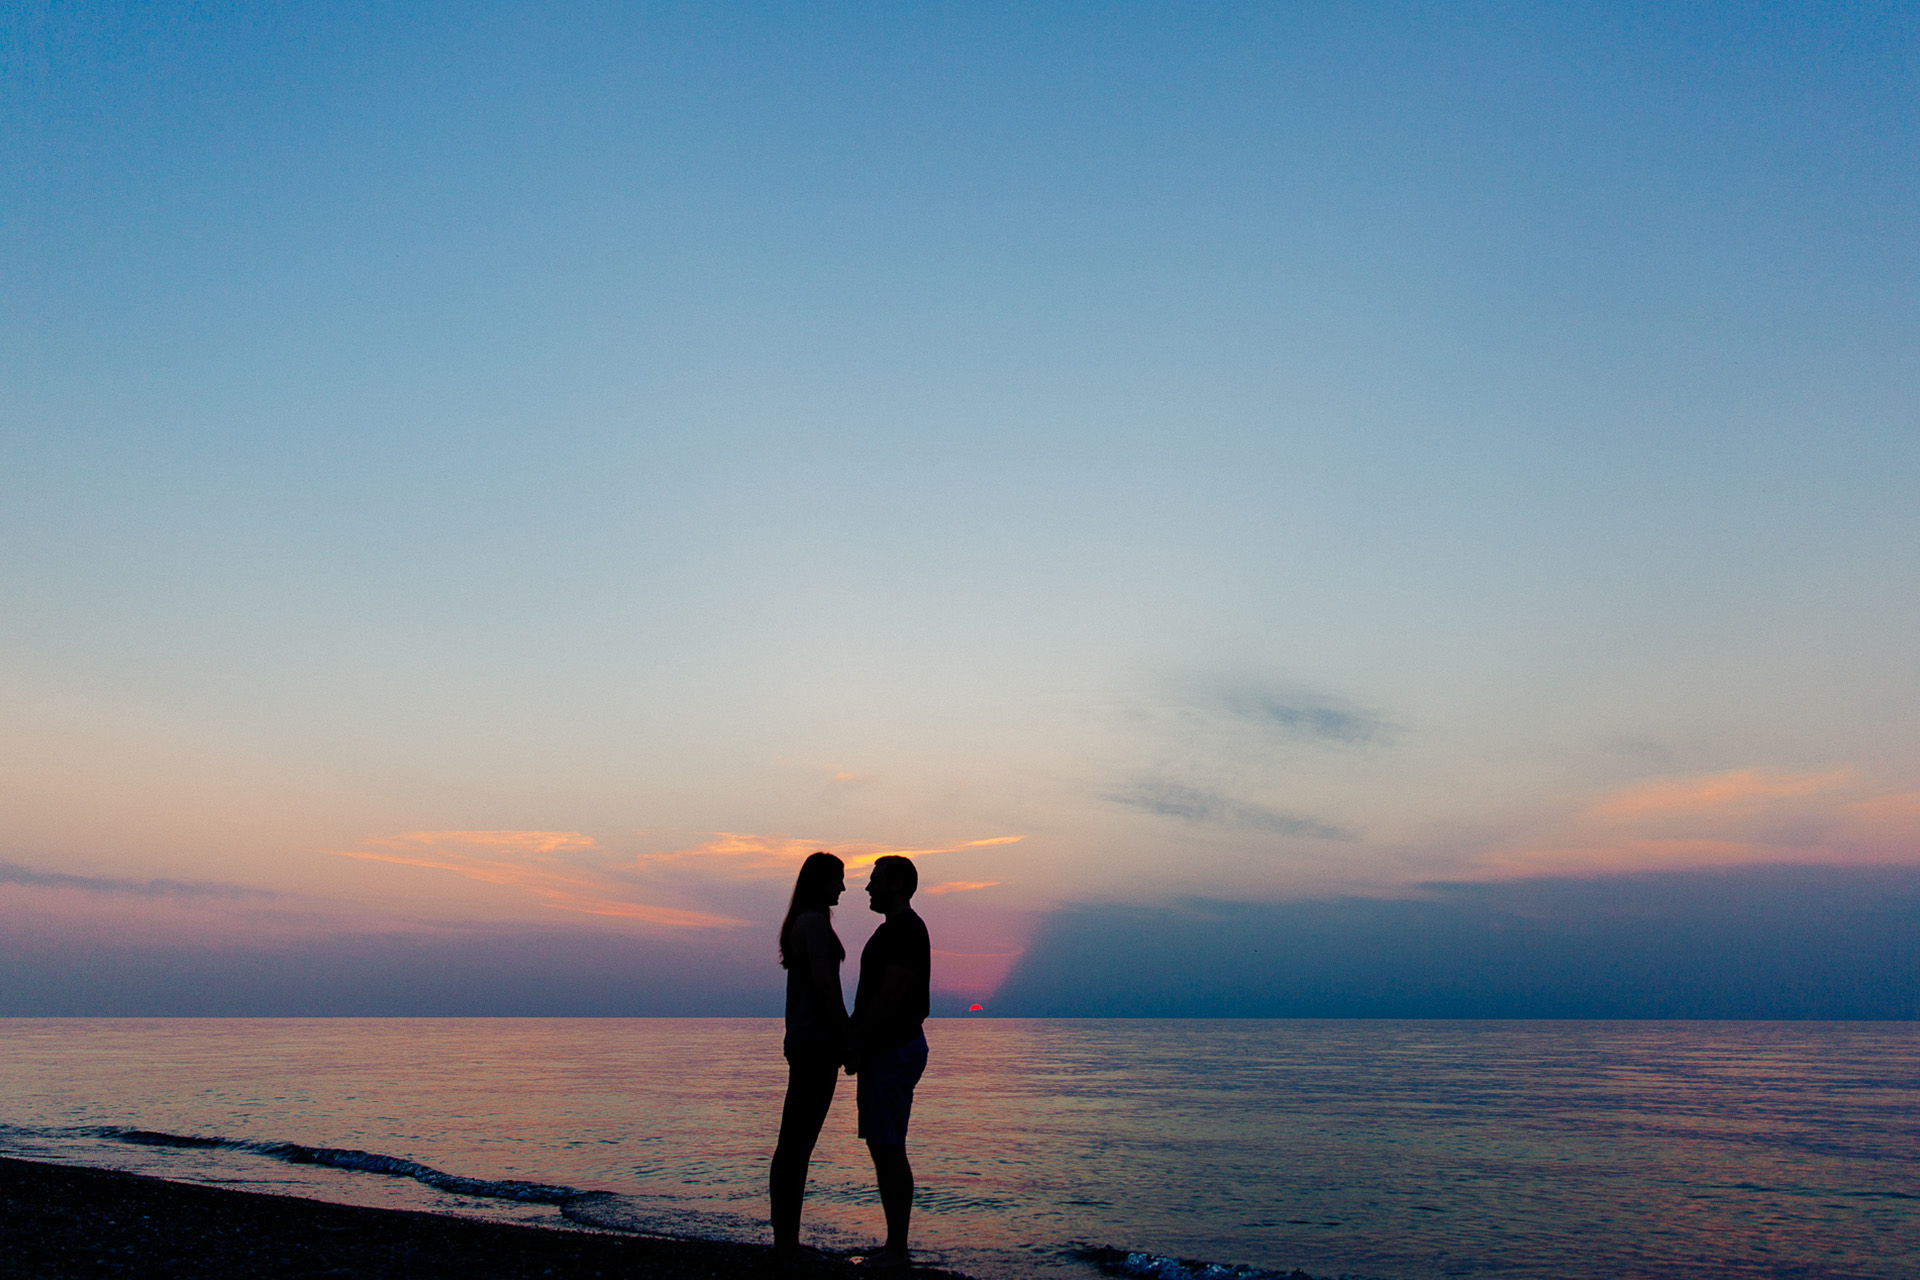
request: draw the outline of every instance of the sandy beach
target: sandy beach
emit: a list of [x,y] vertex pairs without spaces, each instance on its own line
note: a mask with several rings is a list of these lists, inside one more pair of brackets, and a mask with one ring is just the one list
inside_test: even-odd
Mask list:
[[[846,1277],[858,1270],[842,1260],[781,1266],[768,1247],[495,1224],[422,1213],[366,1208],[165,1181],[115,1172],[0,1158],[0,1273],[10,1277],[194,1277],[204,1280],[253,1278],[462,1276],[480,1279],[635,1277],[644,1280],[713,1280],[717,1277]],[[951,1273],[918,1267],[908,1274],[962,1280]]]

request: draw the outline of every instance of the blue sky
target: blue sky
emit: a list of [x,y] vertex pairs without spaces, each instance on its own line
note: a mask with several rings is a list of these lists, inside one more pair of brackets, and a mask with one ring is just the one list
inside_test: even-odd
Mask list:
[[[667,932],[677,911],[761,928],[803,848],[927,850],[943,926],[988,986],[1042,915],[1067,903],[1395,892],[1438,879],[1920,858],[1920,594],[1918,25],[1912,6],[836,6],[480,7],[29,6],[0,18],[0,713],[0,858],[25,869],[8,912],[56,935],[128,927],[247,935],[515,921]],[[207,922],[46,876],[225,884],[281,896]]]

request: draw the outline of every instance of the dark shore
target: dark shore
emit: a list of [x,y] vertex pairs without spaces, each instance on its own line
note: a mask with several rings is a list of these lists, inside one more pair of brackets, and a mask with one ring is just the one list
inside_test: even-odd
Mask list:
[[[487,1223],[432,1214],[357,1207],[172,1182],[114,1172],[0,1158],[0,1277],[193,1277],[200,1280],[359,1278],[456,1276],[476,1280],[537,1280],[602,1277],[642,1280],[718,1280],[729,1277],[847,1278],[859,1270],[843,1260],[781,1265],[769,1247]],[[888,1274],[960,1280],[954,1273],[917,1268]]]

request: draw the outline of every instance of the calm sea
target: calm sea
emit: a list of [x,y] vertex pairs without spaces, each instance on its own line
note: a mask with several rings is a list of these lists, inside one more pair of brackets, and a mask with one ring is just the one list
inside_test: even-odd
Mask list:
[[[920,1187],[914,1226],[924,1257],[986,1277],[1093,1275],[1087,1248],[1138,1274],[1203,1275],[1170,1259],[1335,1277],[1920,1277],[1920,1026],[1908,1024],[938,1020],[928,1025],[933,1056],[915,1113],[911,1149]],[[769,1020],[58,1020],[0,1019],[0,1151],[231,1186],[506,1219],[764,1240],[764,1178],[784,1085],[779,1023]],[[845,1081],[815,1160],[806,1231],[830,1247],[871,1243],[880,1220]]]

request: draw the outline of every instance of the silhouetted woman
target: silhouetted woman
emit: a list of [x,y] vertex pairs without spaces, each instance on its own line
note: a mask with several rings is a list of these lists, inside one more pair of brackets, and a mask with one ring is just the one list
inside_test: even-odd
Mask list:
[[831,912],[844,890],[844,863],[830,853],[814,852],[802,864],[779,936],[780,963],[787,972],[784,1053],[789,1065],[789,1080],[770,1177],[771,1212],[776,1252],[788,1255],[800,1253],[798,1234],[809,1160],[833,1098],[838,1071],[844,1058],[847,1017],[838,969],[846,953],[831,924]]

